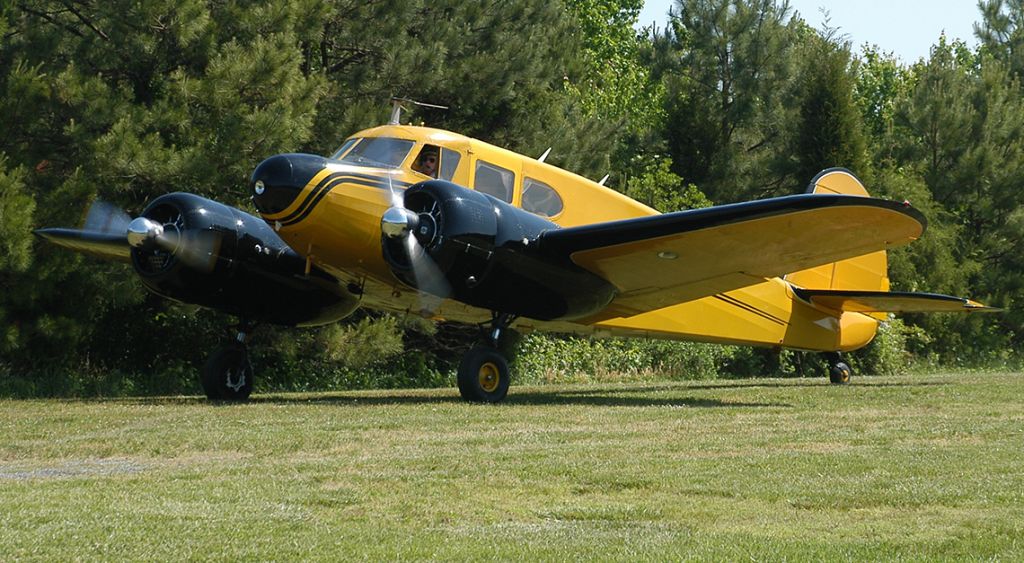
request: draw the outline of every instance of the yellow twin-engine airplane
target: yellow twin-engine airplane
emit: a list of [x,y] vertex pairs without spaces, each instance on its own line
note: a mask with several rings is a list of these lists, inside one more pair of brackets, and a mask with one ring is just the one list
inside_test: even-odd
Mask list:
[[831,382],[846,383],[851,371],[838,354],[867,345],[887,312],[983,311],[992,309],[966,299],[936,294],[888,292],[886,250],[918,239],[925,228],[924,217],[907,203],[870,198],[857,178],[844,168],[822,171],[804,194],[663,214],[599,184],[543,162],[470,138],[439,129],[392,124],[355,133],[331,157],[282,153],[258,164],[248,186],[261,217],[185,192],[158,197],[136,218],[96,205],[84,229],[40,229],[37,234],[51,242],[102,257],[129,261],[149,290],[168,298],[221,310],[242,319],[236,341],[209,358],[200,378],[209,399],[244,400],[252,390],[253,372],[244,343],[255,324],[314,325],[335,322],[362,306],[385,311],[420,314],[481,326],[481,343],[463,357],[456,380],[463,399],[496,403],[507,395],[511,373],[497,345],[507,329],[665,338],[828,352]]

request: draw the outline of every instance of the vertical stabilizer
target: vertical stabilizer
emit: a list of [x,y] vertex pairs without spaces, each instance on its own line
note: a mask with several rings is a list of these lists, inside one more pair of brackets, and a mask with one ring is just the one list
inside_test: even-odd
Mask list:
[[[784,278],[794,285],[804,289],[889,291],[886,251],[879,251],[872,253],[788,274]],[[849,170],[842,168],[831,168],[822,171],[813,178],[806,193],[841,194],[868,196],[868,192],[858,178]],[[871,315],[884,320],[885,315],[877,313]],[[822,244],[828,244],[828,240],[823,240]]]

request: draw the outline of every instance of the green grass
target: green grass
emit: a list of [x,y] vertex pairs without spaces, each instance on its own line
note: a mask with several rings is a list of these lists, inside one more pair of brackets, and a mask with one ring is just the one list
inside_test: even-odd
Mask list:
[[818,380],[761,380],[596,386],[513,388],[508,400],[499,406],[467,405],[449,390],[262,396],[246,405],[210,405],[196,398],[70,401],[0,401],[0,559],[387,559],[578,559],[623,560],[710,559],[1024,559],[1024,376],[1013,374],[956,374],[925,377],[857,378],[852,386],[834,387]]

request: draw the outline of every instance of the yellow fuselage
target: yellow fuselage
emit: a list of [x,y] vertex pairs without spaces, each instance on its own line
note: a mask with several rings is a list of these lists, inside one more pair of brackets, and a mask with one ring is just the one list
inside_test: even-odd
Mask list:
[[[362,304],[373,308],[401,312],[416,312],[425,297],[395,278],[384,259],[381,246],[381,216],[405,187],[434,177],[415,171],[424,153],[439,148],[441,177],[468,188],[489,192],[520,208],[541,214],[558,225],[565,227],[657,214],[655,210],[585,178],[525,156],[473,139],[438,129],[407,126],[383,126],[356,133],[310,182],[287,209],[262,216],[295,251],[342,281],[362,288]],[[867,344],[874,336],[878,321],[868,315],[817,308],[795,296],[788,281],[772,277],[756,285],[625,318],[606,319],[593,323],[519,319],[516,328],[602,335],[626,335],[818,350],[852,350]],[[346,158],[366,139],[395,138],[410,142],[407,153],[388,167]],[[448,300],[431,308],[438,317],[465,322],[489,321],[490,312]],[[506,179],[507,192],[493,193],[483,186],[485,176],[495,170]],[[331,188],[311,205],[310,194],[331,174],[335,179]]]

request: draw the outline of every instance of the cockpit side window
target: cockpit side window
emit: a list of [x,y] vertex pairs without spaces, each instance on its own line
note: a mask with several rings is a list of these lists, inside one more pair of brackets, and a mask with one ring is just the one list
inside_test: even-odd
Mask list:
[[522,197],[522,209],[531,213],[545,217],[553,217],[563,210],[563,201],[557,192],[547,184],[527,177],[524,181]]
[[402,164],[414,145],[414,141],[384,137],[372,137],[364,139],[345,154],[340,161],[361,166],[393,168],[397,168]]
[[508,203],[511,203],[512,199],[515,176],[513,172],[504,168],[482,161],[477,161],[474,182],[474,189],[481,192],[488,194]]
[[441,151],[442,158],[440,172],[440,178],[445,180],[452,181],[461,159],[461,154],[457,151],[446,148],[442,148]]
[[413,170],[432,178],[437,178],[439,165],[440,155],[439,147],[434,145],[426,144],[421,150],[411,166]]
[[360,138],[352,138],[345,141],[341,147],[332,154],[331,159],[336,160],[340,159],[351,147],[361,140]]

